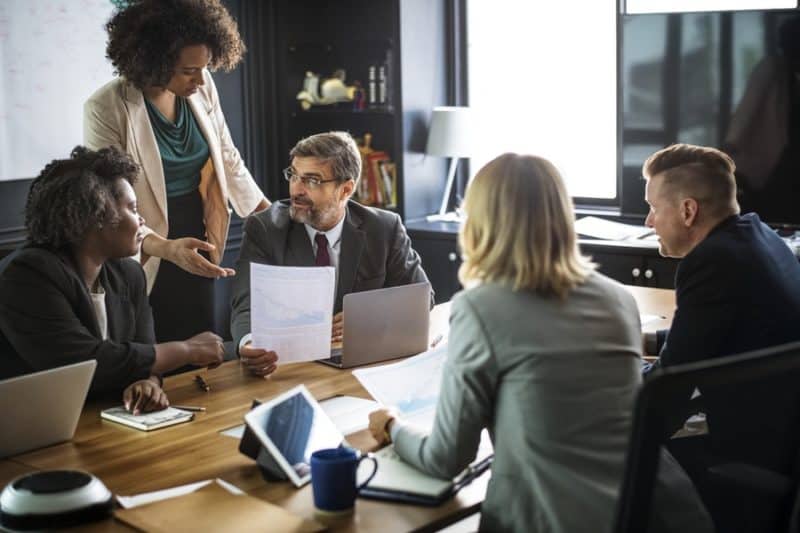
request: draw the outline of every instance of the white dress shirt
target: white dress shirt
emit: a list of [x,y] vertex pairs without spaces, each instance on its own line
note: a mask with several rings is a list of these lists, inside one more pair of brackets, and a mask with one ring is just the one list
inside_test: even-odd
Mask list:
[[90,291],[91,300],[98,323],[102,339],[106,340],[108,339],[107,322],[107,314],[105,302],[105,292],[102,286],[98,282],[96,290]]

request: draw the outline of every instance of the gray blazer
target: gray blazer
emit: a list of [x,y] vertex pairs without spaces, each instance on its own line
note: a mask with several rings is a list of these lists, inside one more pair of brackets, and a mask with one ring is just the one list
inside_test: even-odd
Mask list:
[[[394,429],[396,453],[417,467],[441,478],[452,478],[475,458],[482,429],[488,427],[496,453],[487,495],[482,507],[481,529],[491,531],[607,531],[611,528],[632,421],[632,407],[640,380],[641,333],[637,304],[624,287],[594,272],[585,283],[573,290],[565,301],[543,297],[532,291],[513,291],[498,284],[485,284],[458,294],[452,302],[448,353],[433,430],[429,436],[401,422]],[[696,496],[685,474],[681,479],[698,507]],[[673,513],[669,520],[680,521],[685,515]],[[701,508],[702,519],[709,519]]]
[[[381,288],[428,281],[419,257],[411,246],[411,242],[398,215],[387,211],[368,207],[349,200],[342,231],[337,289],[334,304],[334,313],[341,311],[344,294]],[[237,273],[233,282],[231,329],[236,347],[244,335],[251,333],[250,314],[250,262],[287,266],[314,266],[315,260],[311,243],[303,224],[290,220],[288,199],[273,203],[269,209],[248,217],[245,223],[241,250],[236,269]]]

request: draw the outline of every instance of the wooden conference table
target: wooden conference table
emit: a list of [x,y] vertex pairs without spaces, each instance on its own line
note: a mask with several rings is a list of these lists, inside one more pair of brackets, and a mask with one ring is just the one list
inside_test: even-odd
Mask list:
[[[240,424],[254,398],[267,399],[300,384],[305,384],[313,395],[320,400],[339,394],[371,398],[348,370],[340,370],[315,363],[300,363],[281,367],[267,379],[253,377],[236,361],[231,361],[214,370],[191,372],[167,378],[164,387],[173,405],[204,405],[208,410],[197,414],[192,422],[146,433],[103,420],[99,416],[100,410],[119,403],[114,401],[86,403],[73,441],[60,444],[0,461],[0,487],[20,474],[41,469],[78,469],[88,471],[99,477],[114,494],[132,495],[213,478],[224,479],[253,496],[272,502],[300,516],[316,519],[337,531],[395,531],[436,530],[477,511],[484,497],[489,476],[488,472],[441,506],[432,508],[358,499],[354,514],[331,521],[315,516],[310,484],[298,490],[289,482],[268,482],[263,479],[254,461],[238,452],[238,440],[219,433]],[[674,309],[674,294],[670,290],[630,287],[642,314],[665,317],[644,326],[648,330],[667,326]],[[433,309],[431,321],[431,338],[446,331],[449,304],[442,304]],[[363,450],[374,449],[376,443],[365,430],[348,437],[349,442]],[[93,531],[129,530],[125,524],[109,519],[81,529]],[[209,392],[201,391],[192,379],[200,373],[211,387]]]

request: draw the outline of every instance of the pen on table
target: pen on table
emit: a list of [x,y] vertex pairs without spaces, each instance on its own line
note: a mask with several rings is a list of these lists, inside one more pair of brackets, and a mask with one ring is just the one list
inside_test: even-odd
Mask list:
[[438,343],[442,341],[443,337],[443,334],[440,333],[434,338],[430,345],[431,348],[435,347]]
[[211,390],[209,385],[208,384],[200,375],[195,375],[194,380],[198,387],[203,390],[207,392]]
[[193,406],[175,405],[170,406],[176,409],[195,412],[205,412],[207,408],[200,406]]

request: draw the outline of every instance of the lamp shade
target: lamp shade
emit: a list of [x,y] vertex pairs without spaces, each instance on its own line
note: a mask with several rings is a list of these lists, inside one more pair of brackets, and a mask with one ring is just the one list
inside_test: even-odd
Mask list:
[[426,152],[430,155],[449,157],[472,157],[473,145],[473,134],[470,107],[435,107],[432,113]]

